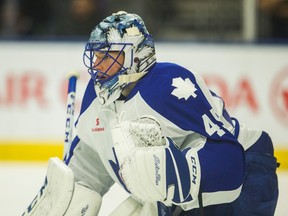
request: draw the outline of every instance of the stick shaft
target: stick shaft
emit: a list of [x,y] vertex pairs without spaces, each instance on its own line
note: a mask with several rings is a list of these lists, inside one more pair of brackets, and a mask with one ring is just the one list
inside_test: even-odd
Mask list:
[[64,159],[69,157],[69,152],[73,137],[74,118],[75,104],[76,88],[77,80],[79,76],[75,73],[74,73],[67,76],[68,80],[68,85],[67,100],[67,104],[66,111],[67,109],[66,115],[65,130],[64,149],[63,157]]

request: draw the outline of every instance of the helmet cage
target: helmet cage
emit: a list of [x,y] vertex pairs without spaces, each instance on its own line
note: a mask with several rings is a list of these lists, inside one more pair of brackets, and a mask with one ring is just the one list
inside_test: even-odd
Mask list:
[[[84,65],[88,68],[88,72],[91,76],[94,82],[94,84],[98,83],[103,84],[107,82],[107,83],[115,77],[125,73],[132,66],[133,62],[133,52],[125,52],[125,50],[132,50],[133,44],[131,43],[95,43],[90,43],[88,42],[85,47],[85,50],[83,55],[83,59]],[[98,69],[96,69],[98,65],[99,65],[108,57],[109,57],[114,60],[108,68],[104,71],[102,71]],[[107,74],[107,73],[115,63],[121,66],[121,69],[116,73],[112,75],[113,76]],[[95,64],[97,57],[95,53],[96,52],[102,53],[105,55],[104,56],[101,61],[100,61],[96,64]],[[118,60],[119,56],[123,53],[125,55],[124,59],[124,63],[120,64]],[[111,52],[119,52],[117,56],[115,57],[114,57],[108,53]],[[126,55],[130,55],[128,54],[132,55],[130,57],[126,56]],[[129,62],[126,61],[128,60]]]

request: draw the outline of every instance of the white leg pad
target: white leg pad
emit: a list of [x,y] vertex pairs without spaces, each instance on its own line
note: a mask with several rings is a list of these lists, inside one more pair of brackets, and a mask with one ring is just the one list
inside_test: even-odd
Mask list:
[[152,203],[147,203],[143,204],[143,205],[134,199],[130,196],[122,202],[109,216],[158,216],[158,212],[157,209],[156,204]]
[[74,216],[78,215],[93,216],[97,215],[100,208],[102,199],[99,194],[84,186],[80,184],[74,182],[74,176],[72,170],[58,158],[55,157],[50,159],[48,163],[47,174],[44,184],[37,195],[33,200],[22,216],[59,216],[68,215]]
[[75,186],[73,196],[70,204],[66,212],[65,211],[65,216],[93,216],[97,216],[101,206],[102,200],[102,199],[101,195],[80,183],[76,183]]
[[117,216],[122,215],[131,216],[135,216],[139,215],[139,211],[142,207],[142,205],[130,196],[122,202],[109,216]]

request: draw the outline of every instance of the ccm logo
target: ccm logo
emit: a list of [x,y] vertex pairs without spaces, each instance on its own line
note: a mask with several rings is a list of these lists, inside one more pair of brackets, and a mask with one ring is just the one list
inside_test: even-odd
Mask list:
[[30,215],[30,213],[38,203],[40,203],[41,200],[42,202],[42,197],[44,194],[45,192],[46,194],[46,187],[48,184],[48,180],[46,176],[44,184],[41,188],[39,192],[35,198],[34,198],[32,202],[28,207],[26,211],[21,215],[23,216]]
[[194,157],[191,157],[192,165],[192,181],[195,185],[196,184],[197,174],[197,166],[196,161]]

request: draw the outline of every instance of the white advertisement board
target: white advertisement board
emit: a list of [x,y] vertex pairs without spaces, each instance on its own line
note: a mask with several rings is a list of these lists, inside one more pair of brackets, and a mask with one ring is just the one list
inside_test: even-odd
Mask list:
[[[288,46],[249,45],[237,44],[208,44],[186,43],[156,43],[156,48],[158,61],[168,61],[177,63],[186,67],[195,72],[201,74],[211,89],[224,98],[229,113],[250,126],[261,128],[269,132],[277,147],[288,148]],[[56,42],[52,43],[37,42],[33,43],[15,42],[0,42],[0,142],[9,140],[24,141],[51,142],[64,140],[67,81],[65,77],[67,73],[73,70],[80,72],[81,77],[78,83],[76,96],[78,109],[89,76],[82,62],[82,56],[85,43],[64,43]]]

